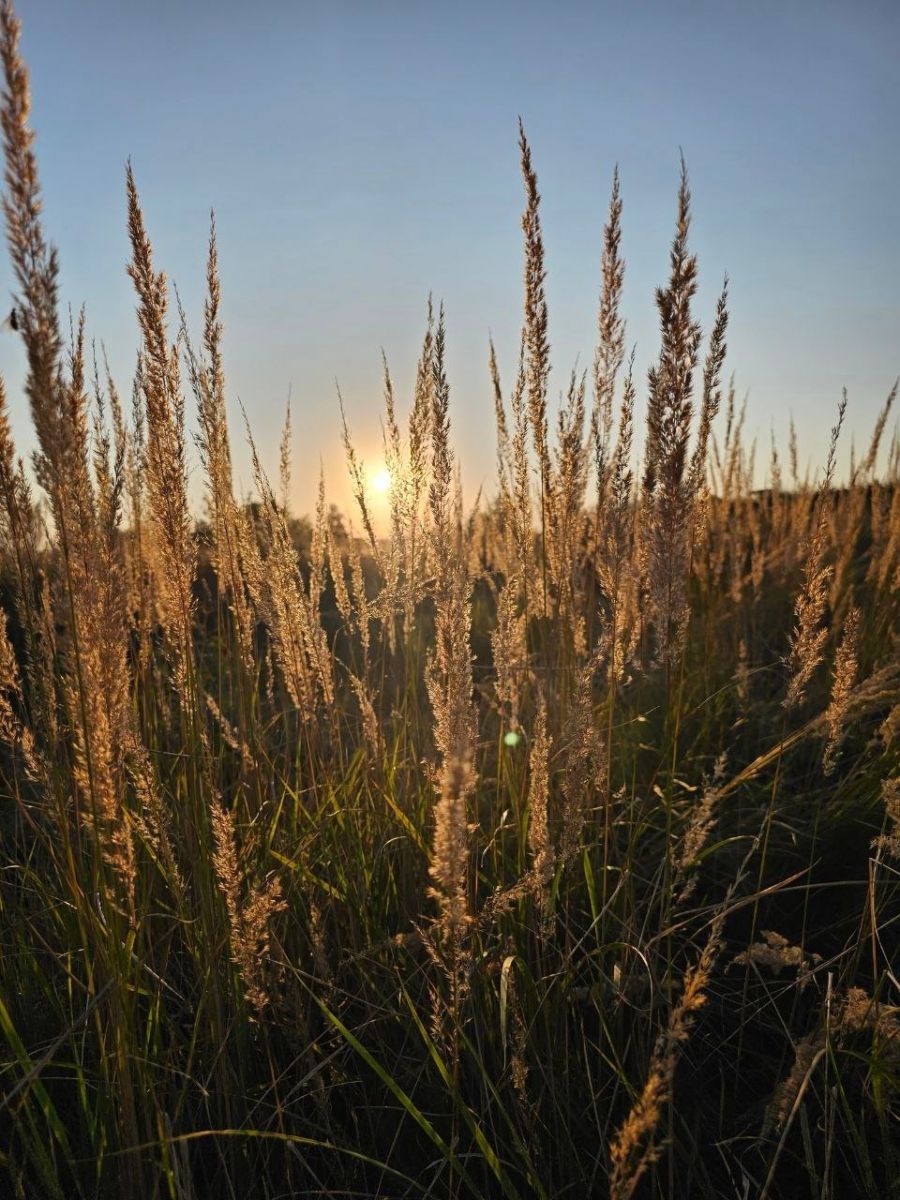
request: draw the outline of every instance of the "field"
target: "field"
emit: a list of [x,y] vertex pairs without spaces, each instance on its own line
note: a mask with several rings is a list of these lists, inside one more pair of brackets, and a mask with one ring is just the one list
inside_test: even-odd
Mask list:
[[[345,450],[357,510],[342,515],[324,493],[309,521],[290,515],[290,421],[274,482],[253,449],[255,501],[234,495],[215,229],[210,230],[207,301],[196,334],[172,307],[129,166],[126,204],[142,349],[130,399],[91,354],[83,320],[65,336],[56,255],[45,231],[17,19],[0,8],[6,225],[37,453],[19,463],[0,387],[0,1174],[0,1195],[25,1198],[540,1197],[831,1198],[900,1196],[900,780],[900,448],[888,395],[867,446],[840,472],[845,402],[836,388],[830,455],[815,476],[801,471],[797,436],[763,466],[726,373],[727,285],[704,336],[694,311],[698,264],[690,249],[690,189],[683,169],[670,260],[657,296],[661,345],[647,381],[635,378],[622,313],[621,201],[615,176],[602,249],[596,353],[553,411],[540,199],[531,148],[522,130],[524,305],[519,371],[502,381],[492,347],[485,366],[496,405],[497,481],[493,496],[461,496],[442,308],[429,302],[413,397],[401,401],[384,366],[383,424],[391,529],[375,529],[367,476],[345,423]],[[206,487],[202,515],[189,504],[189,470],[198,457]],[[196,452],[185,426],[190,405],[200,430]]]

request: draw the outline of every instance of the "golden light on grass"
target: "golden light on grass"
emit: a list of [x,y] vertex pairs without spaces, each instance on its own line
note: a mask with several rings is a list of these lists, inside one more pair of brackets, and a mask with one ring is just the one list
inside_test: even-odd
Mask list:
[[[892,964],[900,851],[900,430],[877,461],[898,386],[885,399],[867,450],[837,487],[839,407],[822,484],[800,478],[792,425],[789,488],[775,446],[763,490],[734,384],[722,387],[728,296],[698,315],[687,174],[682,171],[667,285],[657,291],[662,348],[649,376],[642,472],[635,472],[639,383],[626,352],[618,174],[603,238],[594,369],[572,377],[560,412],[549,420],[551,353],[537,175],[523,131],[525,310],[517,364],[505,390],[489,344],[499,476],[470,513],[461,489],[443,307],[431,305],[406,412],[384,361],[382,438],[356,452],[338,392],[353,514],[340,511],[321,474],[314,514],[291,514],[291,421],[287,419],[274,483],[249,435],[253,495],[234,491],[215,225],[210,230],[201,342],[192,343],[185,313],[176,332],[130,166],[126,198],[142,347],[128,412],[108,371],[89,370],[84,318],[64,338],[57,257],[44,230],[18,20],[0,3],[0,143],[6,164],[5,215],[37,452],[32,473],[20,465],[3,378],[0,384],[0,1110],[12,1149],[0,1156],[0,1195],[60,1197],[341,1193],[406,1197],[427,1160],[434,1197],[593,1195],[718,1200],[722,1179],[760,1176],[759,1200],[803,1189],[882,1200],[900,1171],[892,1117],[899,1103],[900,1029]],[[193,417],[207,498],[200,527],[189,503]],[[312,1087],[281,1085],[299,1064]]]

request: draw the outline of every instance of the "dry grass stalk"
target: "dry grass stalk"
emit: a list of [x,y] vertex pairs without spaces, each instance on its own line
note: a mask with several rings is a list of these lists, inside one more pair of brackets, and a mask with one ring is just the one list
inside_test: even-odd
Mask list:
[[367,536],[372,554],[376,562],[381,566],[381,557],[372,519],[363,465],[355,451],[346,418],[342,394],[339,387],[337,391],[342,424],[342,436],[348,470],[351,480],[353,495],[360,512],[364,530]]
[[687,452],[693,411],[692,390],[701,332],[691,313],[691,303],[697,288],[697,258],[688,252],[690,197],[686,169],[682,161],[676,232],[671,251],[671,271],[668,286],[657,290],[662,343],[658,364],[650,370],[644,479],[646,545],[648,589],[659,660],[670,665],[681,653],[687,621],[686,584],[693,529],[691,515],[694,482],[687,471]]
[[897,1016],[897,1010],[873,999],[862,988],[850,987],[838,1004],[829,1004],[819,1027],[802,1039],[795,1048],[795,1059],[789,1074],[778,1086],[767,1110],[763,1128],[763,1134],[782,1129],[789,1120],[808,1079],[829,1044],[842,1048],[849,1039],[865,1035],[880,1040],[894,1061],[900,1063],[900,1021]]
[[[247,581],[257,612],[271,633],[274,654],[293,705],[305,722],[314,719],[317,694],[327,706],[334,701],[333,664],[325,632],[320,621],[318,596],[312,597],[304,583],[283,507],[279,505],[259,460],[255,444],[250,435],[250,442],[254,479],[261,498],[262,549],[251,531],[246,532],[241,543]],[[320,586],[315,576],[311,586]]]
[[801,490],[801,482],[799,474],[799,459],[798,442],[795,424],[791,416],[789,428],[789,458],[791,478],[794,491],[796,492]]
[[895,702],[879,729],[879,735],[885,747],[889,747],[892,743],[900,737],[900,702]]
[[402,536],[403,566],[402,596],[404,629],[408,640],[412,637],[417,605],[426,593],[425,575],[428,552],[424,507],[428,493],[429,453],[433,412],[433,391],[434,321],[432,304],[429,296],[426,329],[417,366],[413,400],[408,419],[407,465],[399,494],[402,500],[403,532]]
[[204,697],[206,707],[215,725],[218,729],[223,742],[230,749],[240,756],[245,766],[249,768],[252,764],[252,756],[249,746],[242,738],[239,730],[235,728],[222,711],[214,697],[207,692]]
[[198,363],[190,345],[184,313],[181,313],[181,334],[193,390],[196,398],[199,424],[198,443],[201,461],[206,473],[211,532],[211,558],[223,593],[233,618],[238,647],[245,669],[250,673],[253,669],[253,621],[241,553],[242,541],[240,526],[241,520],[233,490],[232,463],[225,398],[225,380],[222,351],[221,293],[214,214],[211,214],[206,275],[207,295],[204,305],[203,345],[206,357],[205,366]]
[[584,507],[588,462],[584,433],[586,376],[579,379],[572,371],[564,407],[560,409],[557,428],[556,464],[547,494],[548,527],[545,553],[556,598],[557,613],[563,635],[572,638],[575,653],[582,657],[585,649],[582,623],[576,595],[576,573],[587,530]]
[[138,802],[133,817],[136,832],[152,855],[161,865],[175,896],[182,900],[186,897],[187,890],[183,874],[172,841],[170,815],[166,808],[159,783],[154,771],[150,755],[145,747],[135,736],[128,747],[127,769],[130,783]]
[[[727,299],[728,280],[726,276],[718,301],[704,366],[700,416],[695,447],[691,458],[690,477],[692,536],[689,558],[692,570],[697,573],[705,535],[710,526],[708,515],[710,504],[709,477],[710,473],[709,450],[713,425],[721,406],[721,374],[726,352],[725,336],[728,322]],[[757,560],[757,568],[762,567],[762,557]]]
[[[888,711],[887,720],[890,724],[890,713],[900,702],[900,656],[896,652],[896,642],[894,641],[887,656],[887,661],[854,686],[847,697],[843,723],[848,727],[877,713]],[[878,732],[883,738],[886,731],[882,729]]]
[[454,471],[453,453],[449,442],[449,390],[445,362],[445,324],[443,306],[441,306],[434,338],[431,380],[431,467],[428,500],[431,522],[430,568],[435,578],[436,595],[446,594],[451,576],[449,572],[454,562],[455,539],[453,535],[451,506]]
[[[125,804],[129,774],[128,749],[136,739],[131,698],[124,578],[119,532],[124,476],[125,447],[122,420],[118,415],[116,445],[110,462],[111,445],[100,425],[94,457],[96,487],[92,488],[86,471],[82,476],[82,493],[79,503],[78,537],[72,543],[77,550],[70,563],[69,578],[72,589],[73,633],[73,673],[67,685],[70,711],[82,717],[75,733],[75,778],[92,803],[91,826],[98,827],[105,858],[115,872],[131,905],[135,876],[131,823]],[[72,356],[70,388],[80,398],[70,406],[73,412],[83,412],[83,324],[81,320]],[[118,407],[114,392],[112,398],[114,414]],[[78,435],[87,444],[86,429]]]
[[494,405],[497,440],[497,472],[499,491],[498,507],[499,511],[501,532],[504,536],[511,530],[513,521],[512,504],[512,472],[510,439],[498,364],[493,339],[489,339],[489,367]]
[[453,455],[449,439],[449,390],[444,363],[444,320],[441,311],[434,342],[432,435],[432,462],[429,501],[432,522],[431,559],[436,603],[434,656],[429,666],[428,684],[435,720],[435,741],[444,762],[467,760],[475,743],[475,717],[472,702],[472,672],[469,632],[470,609],[469,586],[461,544],[462,531],[451,515],[451,492],[453,481]]
[[596,656],[580,669],[567,727],[569,739],[565,749],[565,768],[562,787],[563,801],[558,861],[564,864],[570,863],[581,850],[585,813],[585,798],[599,781],[604,780],[607,763],[607,751],[595,716],[593,702],[593,678],[597,665]]
[[142,370],[142,358],[138,352],[132,386],[130,426],[128,432],[125,468],[125,492],[126,498],[125,521],[128,531],[124,539],[126,570],[126,592],[129,617],[138,641],[138,657],[141,668],[146,671],[151,649],[152,600],[150,575],[145,546],[145,523],[144,519],[145,481],[144,463],[145,447],[145,422],[143,405]]
[[400,429],[397,418],[393,383],[386,358],[382,350],[384,407],[385,411],[382,429],[385,468],[389,479],[388,495],[390,534],[384,583],[379,600],[380,613],[389,651],[393,654],[396,648],[396,615],[408,608],[401,594],[408,502],[406,496],[410,480],[404,461]]
[[58,732],[56,699],[54,694],[52,665],[56,651],[55,627],[47,598],[47,587],[41,586],[37,567],[39,534],[31,491],[21,462],[17,463],[7,407],[5,384],[0,376],[0,545],[6,560],[13,564],[15,606],[24,638],[24,670],[30,698],[30,721],[44,750],[52,755]]
[[[621,682],[636,642],[639,576],[634,567],[635,515],[631,461],[633,434],[633,415],[635,396],[632,355],[625,379],[616,445],[609,472],[606,501],[599,524],[596,573],[609,610],[604,643],[609,663],[610,678],[614,686]],[[598,479],[602,465],[598,457]]]
[[[538,610],[534,590],[528,586],[534,560],[534,544],[533,517],[528,449],[528,413],[526,401],[526,379],[523,352],[521,349],[517,374],[511,398],[511,407],[514,425],[512,441],[512,511],[515,552],[515,568],[510,582],[514,581],[520,595],[525,621]],[[523,653],[527,656],[527,645],[523,644]]]
[[733,378],[729,384],[726,403],[726,428],[721,450],[714,435],[712,439],[714,467],[713,475],[718,496],[714,504],[706,503],[703,507],[706,512],[712,511],[718,519],[711,553],[710,572],[713,588],[720,588],[730,565],[733,578],[743,579],[746,530],[743,522],[732,518],[736,508],[746,502],[740,494],[741,466],[743,455],[742,437],[746,413],[746,397],[737,411]]
[[312,533],[309,561],[310,574],[308,588],[311,609],[315,615],[319,613],[325,590],[325,577],[328,529],[328,510],[326,502],[324,468],[320,467],[315,516]]
[[349,676],[351,684],[359,706],[365,740],[372,754],[377,756],[382,748],[382,739],[378,719],[369,689],[363,681],[351,672]]
[[738,661],[734,678],[737,693],[742,703],[746,704],[750,697],[750,673],[746,640],[741,638],[738,651]]
[[831,515],[829,539],[834,548],[834,562],[829,593],[829,601],[832,612],[842,612],[852,600],[855,585],[854,572],[854,560],[858,558],[858,549],[860,538],[864,533],[868,503],[867,487],[856,486],[836,493],[834,508]]
[[441,935],[435,958],[445,976],[448,992],[445,1011],[436,990],[433,995],[435,1032],[443,1034],[445,1014],[451,1019],[450,1048],[454,1074],[458,1066],[459,1048],[458,1032],[462,1006],[468,991],[468,953],[464,944],[472,920],[468,894],[469,834],[468,802],[476,783],[474,764],[477,727],[472,695],[473,686],[470,642],[470,588],[459,520],[454,518],[452,495],[454,461],[449,439],[449,390],[444,361],[444,318],[441,310],[434,339],[432,385],[430,514],[432,522],[430,556],[435,582],[435,644],[426,669],[426,684],[434,719],[434,739],[440,758],[430,874],[435,886],[430,891],[440,910],[434,925]]
[[508,1000],[512,1013],[513,1023],[512,1044],[510,1058],[510,1074],[517,1097],[522,1105],[528,1105],[527,1085],[528,1077],[528,1066],[526,1055],[528,1032],[519,991],[514,972],[510,970],[509,977]]
[[855,486],[866,482],[874,476],[880,446],[889,415],[897,395],[900,379],[894,381],[894,383],[876,420],[867,453],[860,463],[856,471],[851,472],[850,483],[851,489]]
[[363,652],[363,678],[367,675],[371,643],[370,621],[371,617],[371,608],[367,593],[362,561],[360,542],[356,537],[351,522],[347,546],[351,588],[351,611],[355,619],[355,624]]
[[439,796],[435,809],[435,827],[430,874],[436,886],[431,893],[438,903],[440,910],[439,925],[448,945],[454,950],[461,945],[471,922],[467,886],[468,860],[469,855],[467,801],[474,788],[475,778],[470,757],[463,757],[464,751],[445,758],[439,781]]
[[352,614],[350,598],[348,592],[342,552],[337,540],[333,522],[328,521],[326,527],[326,535],[328,568],[334,587],[337,609],[344,622],[349,626]]
[[598,312],[598,339],[593,362],[593,403],[591,417],[591,428],[596,476],[598,519],[605,506],[612,450],[613,407],[616,379],[624,359],[625,347],[625,323],[620,314],[621,296],[624,282],[625,264],[620,254],[622,202],[620,194],[618,166],[614,171],[608,218],[604,228],[601,267],[602,284]]
[[[707,842],[718,817],[719,788],[724,778],[727,762],[727,752],[723,751],[716,760],[711,779],[705,788],[701,800],[695,807],[682,840],[680,852],[676,861],[677,878],[681,878],[696,865],[699,856]],[[682,905],[692,893],[696,883],[696,875],[688,878],[678,897],[677,903]]]
[[[18,51],[20,27],[8,4],[0,8],[0,51],[7,85],[0,112],[6,159],[6,192],[4,199],[8,241],[19,291],[15,309],[28,360],[26,386],[39,445],[35,461],[37,479],[48,495],[61,555],[62,569],[51,614],[43,621],[48,632],[57,621],[63,631],[60,648],[66,668],[60,689],[67,711],[78,813],[115,878],[119,902],[131,909],[135,871],[131,829],[126,809],[126,747],[132,722],[122,564],[118,545],[124,453],[120,436],[112,462],[104,432],[92,457],[90,450],[88,403],[85,389],[83,313],[74,329],[67,368],[63,363],[57,308],[57,261],[55,251],[47,247],[40,220],[41,198],[29,119],[28,75]],[[6,437],[4,468],[7,511],[23,554],[29,540],[22,524],[25,489],[10,478],[11,445]],[[19,574],[25,600],[28,576],[35,580],[35,563]],[[55,704],[46,690],[41,708]],[[49,681],[56,667],[45,658]],[[42,635],[45,656],[53,641]],[[45,727],[52,730],[56,719],[49,716]]]
[[261,885],[254,885],[247,880],[239,862],[233,813],[223,807],[217,796],[210,801],[211,822],[215,843],[213,858],[218,885],[224,897],[229,921],[232,954],[244,982],[246,999],[260,1017],[270,1003],[266,980],[271,921],[275,915],[287,906],[281,898],[281,885],[277,876],[271,876]]
[[877,559],[873,554],[873,575],[877,592],[894,593],[900,588],[900,485],[900,481],[894,480],[892,487],[892,497],[889,515],[884,525],[882,544],[878,549]]
[[861,621],[861,610],[854,605],[847,616],[835,659],[834,677],[830,703],[825,715],[828,738],[823,759],[825,774],[832,774],[836,764],[836,754],[846,729],[846,720],[851,694],[857,679],[859,667],[858,658]]
[[887,827],[886,832],[880,835],[873,843],[874,848],[887,854],[894,859],[900,859],[900,778],[885,779],[882,784],[882,798],[884,803]]
[[[529,145],[520,119],[519,126],[519,143],[522,173],[526,191],[526,207],[522,220],[525,248],[524,285],[524,320],[522,332],[522,361],[527,420],[531,427],[540,476],[541,530],[546,565],[546,549],[548,526],[549,489],[551,485],[551,470],[548,436],[547,402],[550,368],[550,350],[548,334],[548,315],[544,287],[546,276],[539,206],[540,198]],[[543,612],[547,611],[547,584],[545,567],[543,587]]]
[[187,698],[192,667],[193,577],[196,559],[188,494],[183,400],[176,347],[170,347],[167,332],[167,289],[165,273],[156,273],[131,164],[127,168],[128,226],[133,258],[128,268],[139,297],[138,317],[143,339],[142,384],[146,418],[145,474],[152,539],[151,551],[156,559],[155,592],[162,622],[169,640],[177,686],[184,702]]
[[391,534],[386,562],[382,563],[383,585],[374,607],[381,618],[389,650],[393,653],[396,647],[398,614],[407,642],[410,646],[415,623],[417,606],[427,593],[426,569],[429,543],[423,506],[429,480],[428,452],[434,408],[434,382],[433,359],[434,324],[431,303],[429,299],[427,328],[417,369],[415,388],[408,426],[408,442],[404,444],[397,415],[393,383],[383,355],[383,386],[385,411],[383,429],[384,456],[390,483],[388,496]]
[[526,614],[520,611],[518,577],[506,581],[497,594],[497,621],[491,637],[495,676],[494,688],[500,710],[504,720],[512,731],[519,729],[520,705],[528,668],[527,645],[527,623]]
[[531,854],[534,889],[546,919],[549,901],[549,886],[555,870],[556,859],[549,826],[549,756],[552,740],[547,727],[546,703],[542,698],[539,706],[532,737],[532,744],[529,761],[530,770],[528,843]]
[[721,402],[721,373],[727,349],[725,338],[728,324],[728,280],[727,275],[717,302],[716,313],[703,370],[703,388],[698,432],[691,462],[691,490],[695,497],[705,489],[709,443],[713,423],[718,415]]
[[707,941],[696,965],[685,973],[680,999],[671,1010],[666,1028],[658,1039],[652,1055],[646,1080],[641,1092],[610,1145],[610,1200],[630,1200],[646,1170],[659,1156],[659,1148],[654,1138],[665,1108],[671,1097],[675,1071],[685,1043],[689,1037],[698,1011],[706,1002],[705,991],[721,947],[725,905],[723,903],[712,923]]
[[785,708],[789,710],[799,705],[804,697],[807,685],[820,662],[828,634],[822,626],[827,597],[827,587],[831,572],[825,560],[828,506],[831,502],[831,487],[834,473],[837,442],[845,414],[847,401],[845,392],[838,409],[838,419],[832,430],[825,477],[819,493],[814,528],[808,541],[804,581],[795,605],[796,623],[787,662],[790,672],[790,679],[784,702]]
[[[493,575],[489,573],[488,578],[496,597],[497,622],[491,636],[495,676],[495,691],[501,713],[512,730],[518,729],[520,701],[528,667],[527,632],[527,607],[522,569],[529,533],[522,525],[523,516],[517,502],[518,491],[516,477],[518,459],[523,460],[524,494],[520,499],[530,500],[527,481],[527,453],[525,447],[524,409],[521,390],[514,400],[514,414],[519,425],[515,446],[511,444],[494,345],[491,340],[489,363],[493,391],[497,432],[497,465],[500,494],[498,502],[499,544],[494,547],[494,571],[506,573],[502,584],[494,584]],[[530,523],[530,502],[523,518]]]
[[29,123],[30,101],[28,73],[19,51],[21,25],[7,2],[0,9],[0,50],[6,86],[0,110],[6,166],[3,205],[12,264],[20,295],[15,309],[28,360],[28,377],[25,385],[38,444],[35,464],[37,480],[48,494],[58,526],[65,527],[64,505],[71,458],[77,451],[61,373],[62,338],[58,314],[58,258],[55,248],[47,245],[40,217],[42,205],[33,133]]
[[434,322],[432,301],[429,296],[427,315],[427,323],[421,352],[417,365],[413,404],[409,418],[409,451],[411,484],[416,501],[425,493],[428,473],[428,449],[430,440],[433,405],[433,382]]
[[18,710],[22,697],[20,674],[13,649],[8,637],[6,615],[0,611],[0,737],[16,751],[20,753],[27,772],[32,780],[45,779],[45,768],[38,755],[31,730],[22,720]]
[[790,945],[787,938],[777,932],[769,930],[761,930],[762,941],[752,943],[735,957],[732,962],[737,965],[754,965],[767,968],[776,976],[786,968],[794,969],[799,977],[807,976],[813,962],[819,961],[819,956],[813,955],[811,960],[807,959],[802,947]]

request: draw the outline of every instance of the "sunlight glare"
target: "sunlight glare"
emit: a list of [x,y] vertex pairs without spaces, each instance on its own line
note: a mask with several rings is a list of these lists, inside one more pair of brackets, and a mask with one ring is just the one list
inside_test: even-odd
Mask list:
[[391,477],[390,473],[386,467],[381,467],[373,472],[371,479],[372,488],[376,493],[384,495],[390,491],[391,485]]

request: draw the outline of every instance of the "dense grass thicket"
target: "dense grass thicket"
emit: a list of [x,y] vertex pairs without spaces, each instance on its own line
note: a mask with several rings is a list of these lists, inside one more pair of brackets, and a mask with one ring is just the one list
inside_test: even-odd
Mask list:
[[[491,346],[484,380],[496,408],[498,487],[470,511],[459,492],[443,313],[430,307],[408,417],[384,367],[384,458],[390,477],[390,534],[374,529],[364,470],[344,425],[356,525],[321,498],[308,523],[290,517],[290,424],[274,482],[253,450],[256,501],[242,504],[233,493],[215,230],[209,240],[208,299],[195,329],[172,315],[129,166],[126,202],[141,351],[129,405],[91,349],[83,318],[63,334],[56,257],[44,231],[18,23],[7,3],[0,8],[6,225],[37,451],[27,467],[18,462],[0,389],[0,1195],[58,1200],[343,1197],[882,1198],[900,1195],[900,781],[900,449],[887,398],[868,447],[841,479],[835,471],[846,401],[835,397],[830,457],[815,477],[802,475],[794,436],[784,463],[773,446],[764,489],[726,367],[727,287],[701,336],[685,171],[666,281],[659,287],[660,349],[647,381],[636,380],[626,353],[619,180],[615,177],[600,259],[597,343],[590,371],[573,375],[558,415],[549,406],[550,349],[538,181],[523,131],[525,309],[519,363],[503,381]],[[203,519],[188,506],[187,474],[198,456],[207,486]],[[188,404],[199,414],[196,449],[184,431]],[[633,427],[636,395],[646,400],[646,428]]]

